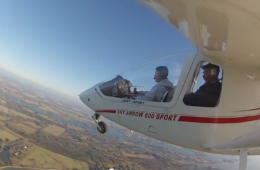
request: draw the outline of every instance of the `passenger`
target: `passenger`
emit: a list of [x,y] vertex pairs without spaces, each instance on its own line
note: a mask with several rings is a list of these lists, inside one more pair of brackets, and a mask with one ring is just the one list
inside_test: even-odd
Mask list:
[[135,94],[140,94],[144,96],[138,96],[134,98],[137,100],[143,100],[150,101],[161,102],[162,101],[164,96],[168,90],[173,89],[173,83],[167,78],[168,76],[168,68],[165,66],[160,66],[156,68],[156,72],[155,73],[154,78],[157,83],[150,91],[141,91],[139,92],[136,88],[134,91]]
[[206,65],[201,67],[204,71],[203,73],[204,73],[203,77],[205,81],[205,83],[194,93],[186,94],[183,100],[183,101],[186,105],[193,106],[211,107],[215,107],[219,99],[221,92],[222,85],[219,81],[218,77],[220,69],[219,66],[214,65],[210,63]]

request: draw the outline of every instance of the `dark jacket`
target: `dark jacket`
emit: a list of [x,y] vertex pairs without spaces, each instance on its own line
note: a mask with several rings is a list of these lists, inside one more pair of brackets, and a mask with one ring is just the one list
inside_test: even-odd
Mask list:
[[214,81],[216,82],[207,83],[203,84],[195,93],[188,94],[184,97],[183,101],[186,105],[193,106],[211,107],[215,107],[219,99],[221,92],[222,84],[218,81]]

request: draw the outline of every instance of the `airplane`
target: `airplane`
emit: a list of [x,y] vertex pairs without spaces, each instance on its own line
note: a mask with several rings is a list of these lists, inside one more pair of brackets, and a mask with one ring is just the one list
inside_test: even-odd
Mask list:
[[[79,97],[83,103],[95,112],[93,118],[97,125],[97,130],[103,134],[108,130],[106,124],[100,120],[100,115],[131,130],[174,145],[203,152],[220,154],[239,155],[239,170],[246,170],[248,155],[260,155],[260,29],[260,1],[254,0],[158,0],[136,0],[148,8],[176,29],[184,36],[197,48],[197,52],[187,52],[159,58],[137,66],[111,78],[105,81],[98,83],[89,89],[82,92]],[[218,101],[214,107],[189,106],[182,101],[185,95],[194,91],[200,80],[201,66],[208,62],[220,67],[220,76],[222,88]],[[152,78],[155,68],[160,65],[167,66],[169,70],[169,80],[173,80],[174,88],[165,93],[163,100],[158,102],[139,100],[134,98],[133,87],[138,89],[143,85],[146,91],[151,89],[155,82]],[[168,100],[168,93],[172,93],[172,98]],[[215,75],[216,70],[210,73]]]

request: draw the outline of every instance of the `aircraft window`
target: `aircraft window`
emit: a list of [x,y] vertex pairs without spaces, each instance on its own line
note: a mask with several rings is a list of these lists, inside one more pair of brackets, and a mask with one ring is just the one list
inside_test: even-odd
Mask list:
[[195,70],[194,77],[192,83],[191,88],[188,93],[184,96],[183,100],[184,104],[188,105],[189,106],[212,107],[216,107],[218,105],[221,93],[222,86],[223,72],[222,68],[216,65],[206,62],[200,62],[198,65],[197,69]]
[[200,6],[196,9],[196,13],[200,29],[202,41],[204,45],[204,50],[207,51],[225,51],[227,45],[228,29],[228,19],[226,15],[224,13],[210,9],[205,8],[205,7]]
[[138,66],[126,71],[111,79],[105,82],[99,86],[101,92],[106,96],[120,98],[126,98],[136,100],[148,101],[155,102],[169,102],[172,100],[177,82],[178,84],[180,74],[185,61],[189,53],[182,53],[184,54],[179,54],[160,58]]

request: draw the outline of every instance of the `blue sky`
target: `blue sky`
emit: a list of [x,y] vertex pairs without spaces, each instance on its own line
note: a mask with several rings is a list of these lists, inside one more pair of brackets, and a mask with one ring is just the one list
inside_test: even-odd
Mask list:
[[0,3],[0,66],[21,76],[70,95],[76,95],[95,84],[116,74],[146,61],[167,55],[188,51],[195,51],[195,49],[186,38],[185,38],[176,30],[148,9],[134,0],[114,0],[110,1],[98,0],[80,0],[76,1],[68,0],[29,0],[25,1],[9,0],[1,0]]

